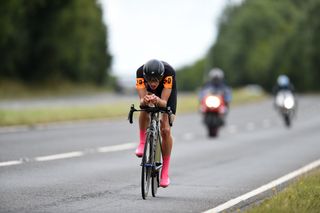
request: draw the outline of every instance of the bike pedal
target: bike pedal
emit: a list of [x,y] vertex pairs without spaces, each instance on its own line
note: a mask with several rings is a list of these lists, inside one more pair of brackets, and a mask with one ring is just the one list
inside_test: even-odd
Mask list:
[[162,167],[162,163],[155,163],[155,170],[160,170]]
[[159,162],[158,162],[154,163],[157,165],[155,166],[159,166],[163,164]]

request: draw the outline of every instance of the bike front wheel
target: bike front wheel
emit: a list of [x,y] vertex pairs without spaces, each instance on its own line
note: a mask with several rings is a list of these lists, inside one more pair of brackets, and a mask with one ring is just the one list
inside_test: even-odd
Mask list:
[[161,142],[160,137],[157,137],[156,145],[156,149],[154,151],[154,159],[155,165],[152,172],[152,179],[151,184],[152,188],[152,196],[155,197],[157,193],[157,189],[159,188],[160,184],[160,172],[162,167],[161,158],[162,153],[161,152]]
[[146,141],[144,149],[144,154],[143,154],[141,166],[142,166],[141,179],[141,188],[142,198],[145,200],[148,194],[150,184],[152,169],[152,150],[151,152],[152,147],[150,145],[150,135],[147,135]]

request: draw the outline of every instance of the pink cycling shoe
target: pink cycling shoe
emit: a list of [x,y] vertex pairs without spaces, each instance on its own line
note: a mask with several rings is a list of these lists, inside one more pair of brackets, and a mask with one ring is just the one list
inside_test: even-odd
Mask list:
[[165,188],[169,186],[170,182],[170,178],[168,177],[164,178],[161,178],[160,184],[160,188],[161,187]]

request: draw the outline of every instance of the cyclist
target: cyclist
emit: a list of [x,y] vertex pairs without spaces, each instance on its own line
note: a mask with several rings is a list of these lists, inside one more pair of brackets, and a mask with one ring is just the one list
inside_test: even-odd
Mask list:
[[[140,100],[140,106],[146,106],[152,104],[156,106],[163,107],[170,106],[173,114],[171,119],[173,122],[173,118],[176,112],[177,94],[175,75],[175,70],[168,63],[156,59],[152,59],[147,62],[136,70],[136,87]],[[164,113],[161,115],[160,126],[161,134],[163,143],[162,144],[162,149],[163,165],[161,174],[160,187],[166,187],[171,183],[168,175],[171,151],[172,150],[173,140],[171,134],[171,129],[169,123],[169,118],[168,114]],[[139,145],[135,152],[136,156],[142,157],[143,153],[146,136],[146,131],[149,120],[149,115],[145,112],[140,112],[139,118],[140,140]]]

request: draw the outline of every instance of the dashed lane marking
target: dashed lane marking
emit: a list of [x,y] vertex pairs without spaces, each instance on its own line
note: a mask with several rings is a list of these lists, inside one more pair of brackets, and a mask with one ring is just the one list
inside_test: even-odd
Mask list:
[[239,128],[235,125],[230,125],[228,128],[228,132],[232,134],[237,133],[238,129]]
[[269,128],[271,125],[271,121],[268,119],[264,119],[262,123],[263,127],[265,128]]
[[250,131],[254,130],[256,126],[255,123],[251,122],[249,122],[246,124],[246,128],[249,132]]
[[7,166],[9,166],[21,164],[24,163],[20,160],[14,160],[16,161],[12,161],[0,162],[0,167]]
[[186,133],[183,135],[183,139],[185,140],[188,140],[189,141],[194,139],[195,137],[194,133],[192,133],[188,132],[190,133]]
[[39,162],[57,160],[70,158],[79,157],[90,154],[95,153],[104,153],[121,151],[133,149],[136,145],[136,143],[124,143],[126,144],[114,145],[110,146],[100,147],[95,150],[83,151],[77,151],[65,153],[62,153],[53,155],[41,156],[33,158],[34,159],[25,158],[25,160],[16,160],[10,161],[0,162],[0,167],[10,166],[17,165],[28,162],[36,161]]
[[35,161],[46,161],[62,159],[68,158],[79,157],[83,155],[84,155],[84,153],[79,151],[75,152],[72,152],[59,154],[46,156],[37,157],[36,156]]
[[105,153],[108,152],[113,152],[132,149],[138,144],[134,143],[127,143],[125,144],[111,146],[101,147],[97,149],[97,152]]

